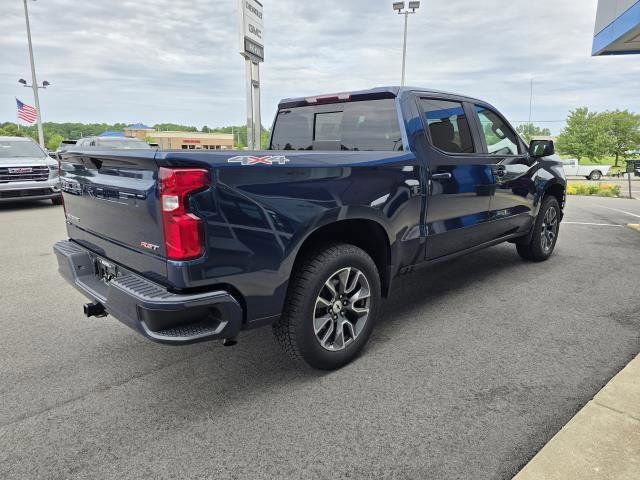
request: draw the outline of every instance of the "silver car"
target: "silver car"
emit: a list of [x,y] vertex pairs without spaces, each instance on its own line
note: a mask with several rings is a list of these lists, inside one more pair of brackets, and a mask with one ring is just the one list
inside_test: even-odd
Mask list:
[[50,158],[44,150],[30,138],[0,136],[0,202],[27,200],[40,200],[49,199],[56,205],[62,204],[59,175],[58,164],[54,159]]

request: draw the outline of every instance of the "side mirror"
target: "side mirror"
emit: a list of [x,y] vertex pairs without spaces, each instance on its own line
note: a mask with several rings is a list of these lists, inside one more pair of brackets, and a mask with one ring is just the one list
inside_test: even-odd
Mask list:
[[531,157],[535,158],[539,158],[553,155],[555,152],[554,142],[551,140],[531,140],[529,148],[529,153]]

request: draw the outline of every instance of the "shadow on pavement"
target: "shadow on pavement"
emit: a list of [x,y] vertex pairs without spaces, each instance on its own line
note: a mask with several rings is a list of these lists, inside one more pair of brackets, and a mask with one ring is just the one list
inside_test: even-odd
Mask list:
[[[304,364],[290,360],[277,344],[269,327],[242,333],[236,347],[223,347],[217,342],[189,347],[197,351],[194,355],[180,362],[183,366],[179,368],[183,377],[177,389],[172,384],[169,390],[164,382],[165,375],[156,376],[152,383],[158,383],[151,389],[165,389],[167,394],[199,400],[198,404],[206,410],[216,409],[222,405],[261,395],[264,391],[278,391],[283,386],[289,388],[315,382],[333,373],[314,370]],[[515,248],[491,248],[459,259],[440,264],[405,277],[398,279],[390,298],[383,303],[380,317],[369,343],[359,358],[346,368],[361,368],[357,364],[379,345],[399,335],[405,324],[395,320],[402,317],[402,322],[430,322],[429,318],[406,315],[413,311],[418,311],[437,298],[440,302],[448,296],[514,268],[522,268],[522,261],[515,252]],[[175,368],[176,363],[166,368]]]

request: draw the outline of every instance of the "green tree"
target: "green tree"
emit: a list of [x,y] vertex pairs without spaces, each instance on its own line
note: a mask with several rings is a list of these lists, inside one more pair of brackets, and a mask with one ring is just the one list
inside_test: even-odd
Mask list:
[[587,158],[597,162],[609,152],[611,142],[607,127],[607,120],[605,114],[594,112],[590,112],[587,107],[582,107],[571,111],[567,119],[567,124],[558,138],[557,143],[558,151],[563,154],[570,155],[578,159]]
[[199,131],[197,127],[193,126],[186,126],[178,124],[168,123],[163,123],[159,124],[155,124],[153,128],[159,131],[178,131],[197,132]]
[[517,131],[526,141],[526,143],[530,143],[532,138],[538,136],[549,136],[552,134],[548,128],[542,128],[537,126],[532,123],[526,123],[518,126]]
[[[123,131],[128,124],[122,122],[113,124],[101,123],[92,123],[88,124],[78,123],[64,123],[44,122],[43,127],[45,138],[45,144],[53,146],[60,143],[59,135],[64,139],[77,139],[88,136],[98,135],[105,131]],[[247,132],[246,125],[234,126],[227,126],[212,128],[205,125],[201,131],[208,133],[233,133],[236,148],[245,148],[247,144]],[[18,131],[18,125],[12,122],[0,123],[0,135],[13,136],[19,135],[28,136],[37,141],[38,136],[36,126],[22,127]],[[198,132],[196,127],[170,123],[155,124],[157,130],[176,130]],[[269,130],[263,127],[261,138],[262,148],[266,148],[268,144]]]
[[640,115],[635,114],[626,110],[616,110],[603,113],[603,118],[609,138],[609,154],[615,157],[615,166],[618,167],[620,157],[626,158],[627,152],[640,148]]
[[51,151],[54,151],[58,149],[61,143],[64,138],[61,134],[57,133],[55,133],[51,135],[46,143],[46,148]]
[[23,136],[23,130],[18,130],[18,125],[10,122],[7,122],[0,125],[0,136]]
[[270,131],[266,129],[263,129],[261,133],[261,147],[262,149],[266,149],[269,147]]

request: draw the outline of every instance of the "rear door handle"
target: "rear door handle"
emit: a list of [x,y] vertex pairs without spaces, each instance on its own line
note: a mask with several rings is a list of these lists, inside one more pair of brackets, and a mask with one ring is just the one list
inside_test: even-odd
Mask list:
[[431,179],[436,180],[448,180],[452,178],[452,174],[449,172],[444,172],[442,173],[437,173],[431,174]]

